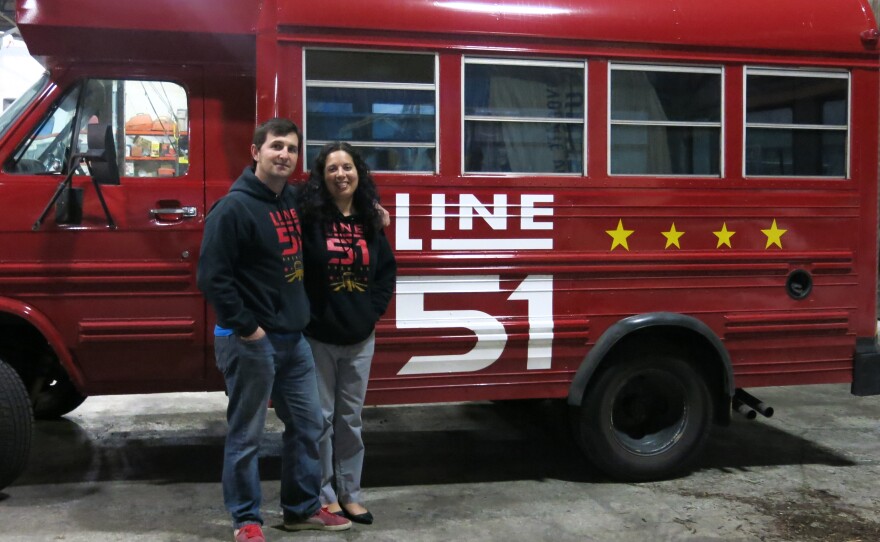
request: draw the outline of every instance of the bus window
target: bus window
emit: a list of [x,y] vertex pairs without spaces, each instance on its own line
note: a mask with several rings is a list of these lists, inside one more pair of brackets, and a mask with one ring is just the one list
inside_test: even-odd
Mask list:
[[2,113],[0,113],[0,136],[4,135],[13,122],[36,97],[48,82],[48,73],[44,73],[41,77],[16,100],[7,105],[5,98],[4,101]]
[[324,144],[337,140],[348,141],[359,150],[372,171],[434,172],[436,167],[436,60],[435,55],[321,50],[308,50],[305,54],[306,76],[305,121],[306,159],[302,166],[307,170]]
[[156,81],[129,81],[120,82],[124,87],[124,97],[121,110],[117,112],[117,118],[123,119],[124,146],[124,167],[121,171],[124,176],[145,177],[180,177],[188,172],[188,143],[189,135],[187,97],[185,90],[176,83]]
[[47,174],[56,173],[60,174],[65,171],[70,154],[70,149],[74,119],[81,86],[77,85],[60,100],[34,132],[29,137],[23,146],[18,149],[13,157],[5,166],[4,171],[15,174]]
[[680,67],[645,65],[611,64],[610,69],[610,155],[609,168],[611,174],[720,176],[721,168],[722,99],[721,68]]
[[806,176],[844,178],[848,176],[846,164],[848,133],[848,111],[849,77],[847,73],[832,73],[746,68],[746,83],[745,174],[755,176]]
[[[62,98],[6,166],[5,170],[11,173],[28,174],[66,174],[71,154],[85,152],[87,148],[87,125],[103,121],[111,125],[115,136],[121,176],[133,177],[171,177],[185,175],[188,165],[186,139],[187,134],[186,95],[182,87],[173,83],[140,81],[124,81],[93,79],[75,87]],[[86,163],[77,163],[77,173],[89,174]],[[139,111],[151,111],[151,113],[135,113]],[[78,136],[74,144],[74,132]]]
[[464,83],[464,172],[469,173],[507,173],[584,174],[585,66],[583,62],[530,61],[471,58],[465,60]]

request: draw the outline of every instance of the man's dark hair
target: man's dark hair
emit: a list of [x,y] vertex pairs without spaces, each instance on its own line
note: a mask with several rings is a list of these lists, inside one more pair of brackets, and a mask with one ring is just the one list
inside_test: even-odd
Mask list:
[[264,122],[256,127],[253,138],[253,144],[259,149],[265,142],[270,133],[279,136],[285,136],[291,133],[295,133],[301,147],[302,140],[300,131],[297,125],[289,119],[279,117],[275,117]]

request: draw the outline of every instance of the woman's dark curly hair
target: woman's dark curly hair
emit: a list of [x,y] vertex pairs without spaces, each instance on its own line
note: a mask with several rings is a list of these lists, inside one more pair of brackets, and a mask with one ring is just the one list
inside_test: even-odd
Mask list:
[[360,155],[349,143],[337,141],[324,146],[316,158],[307,181],[299,193],[299,198],[304,220],[312,220],[326,225],[333,221],[339,212],[325,184],[324,172],[328,156],[335,151],[344,151],[351,157],[358,175],[358,186],[353,197],[353,206],[356,213],[362,220],[366,237],[370,240],[377,230],[381,220],[376,207],[379,198],[376,186],[366,163]]

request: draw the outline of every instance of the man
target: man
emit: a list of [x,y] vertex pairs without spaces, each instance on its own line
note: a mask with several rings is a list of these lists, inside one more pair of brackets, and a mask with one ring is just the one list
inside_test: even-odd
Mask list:
[[225,505],[232,516],[235,542],[265,542],[260,511],[261,493],[258,465],[258,452],[270,398],[284,426],[280,500],[286,529],[346,530],[351,522],[320,507],[321,468],[317,443],[323,427],[313,357],[308,344],[301,333],[309,321],[309,305],[303,285],[301,230],[292,187],[286,182],[296,167],[301,139],[296,124],[286,119],[274,118],[256,127],[251,150],[254,166],[246,168],[228,192],[207,215],[198,270],[198,285],[216,311],[217,323],[215,330],[215,353],[217,366],[224,374],[229,401],[227,412],[228,432],[225,445],[222,481]]

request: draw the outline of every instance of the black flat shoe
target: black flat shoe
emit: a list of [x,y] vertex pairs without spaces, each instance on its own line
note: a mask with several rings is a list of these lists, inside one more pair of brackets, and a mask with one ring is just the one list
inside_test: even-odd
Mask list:
[[373,523],[374,519],[372,514],[368,511],[364,513],[360,514],[353,514],[349,512],[342,506],[342,515],[346,518],[353,522],[363,524],[369,525]]

